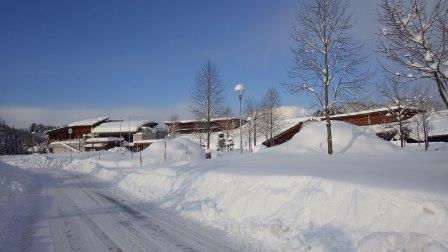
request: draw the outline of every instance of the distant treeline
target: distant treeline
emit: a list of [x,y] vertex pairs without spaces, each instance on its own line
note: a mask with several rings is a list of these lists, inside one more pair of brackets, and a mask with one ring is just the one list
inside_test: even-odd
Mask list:
[[46,137],[44,132],[48,130],[54,129],[54,127],[33,123],[31,125],[28,129],[17,129],[8,125],[0,118],[0,155],[7,155],[24,154],[32,152],[45,152],[47,141]]

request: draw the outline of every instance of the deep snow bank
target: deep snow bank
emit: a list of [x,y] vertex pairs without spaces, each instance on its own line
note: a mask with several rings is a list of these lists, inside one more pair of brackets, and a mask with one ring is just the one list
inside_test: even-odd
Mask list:
[[[173,162],[189,160],[205,159],[205,152],[203,148],[198,144],[190,140],[185,138],[180,137],[170,140],[160,140],[153,143],[147,148],[142,152],[143,157],[147,160],[152,163],[159,163],[162,161]],[[165,158],[165,152],[166,154],[166,161]]]
[[[398,148],[392,144],[377,137],[373,132],[366,128],[356,126],[348,123],[337,121],[332,121],[332,130],[333,148],[335,153],[390,153],[391,151],[398,150]],[[299,153],[319,151],[317,152],[326,152],[327,148],[327,135],[325,122],[306,122],[302,128],[292,139],[285,143],[271,149],[267,149],[266,151],[272,151],[292,153],[298,152]]]
[[[150,200],[164,207],[174,209],[183,215],[254,241],[264,243],[266,247],[274,250],[297,251],[448,251],[448,182],[447,153],[442,151],[422,153],[395,152],[382,155],[371,155],[360,153],[353,155],[338,155],[331,157],[314,152],[292,154],[276,150],[276,152],[224,156],[216,159],[187,161],[179,154],[181,162],[153,163],[140,168],[134,158],[110,152],[99,160],[94,157],[77,156],[71,161],[63,161],[68,157],[53,155],[18,158],[17,164],[31,163],[34,167],[39,163],[78,172],[89,173],[142,200]],[[127,162],[135,167],[120,167],[119,162]]]

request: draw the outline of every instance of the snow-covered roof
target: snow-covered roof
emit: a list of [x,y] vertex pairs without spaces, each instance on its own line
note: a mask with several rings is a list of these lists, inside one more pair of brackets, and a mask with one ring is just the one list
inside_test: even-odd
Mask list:
[[122,121],[106,122],[99,125],[92,130],[92,133],[112,133],[137,132],[139,128],[145,126],[149,127],[153,127],[157,126],[157,123],[149,121],[143,120],[139,120],[135,121]]
[[139,144],[151,144],[155,142],[161,140],[159,139],[146,139],[142,140],[136,140],[128,145],[133,146],[135,146]]
[[86,119],[79,121],[75,121],[68,124],[67,125],[68,127],[85,126],[91,126],[101,122],[110,119],[107,117],[97,117],[99,118],[94,118]]
[[279,131],[278,129],[279,134],[295,126],[300,123],[310,121],[314,121],[319,120],[319,118],[313,117],[303,117],[299,118],[295,118],[283,120],[279,122]]
[[[391,110],[395,110],[399,108],[396,106],[392,106],[390,107],[384,107],[368,110],[364,110],[356,112],[340,114],[338,114],[330,116],[330,118],[336,118],[350,116],[361,115],[374,113],[379,112],[387,112]],[[409,107],[407,108],[403,108],[405,109],[418,110],[415,108]]]
[[[428,118],[429,124],[429,130],[428,134],[430,137],[435,136],[439,136],[448,135],[448,110],[444,110],[440,111],[436,111],[431,113]],[[418,119],[414,117],[406,120],[407,124],[406,126],[412,131],[409,133],[409,137],[415,140],[423,140],[423,135],[422,131],[423,131],[421,127],[418,128],[417,123]]]
[[378,133],[382,133],[387,132],[393,130],[393,125],[390,123],[384,123],[380,124],[375,124],[371,125],[357,126],[363,128],[363,129],[367,129],[371,131],[376,134]]
[[[206,120],[204,119],[191,119],[187,120],[183,120],[171,121],[167,121],[163,122],[166,124],[179,123],[188,123],[199,122],[203,122]],[[211,121],[217,121],[234,120],[239,120],[239,118],[237,117],[223,117],[219,118],[212,118]]]
[[430,115],[429,119],[430,123],[430,131],[429,135],[432,136],[447,135],[448,133],[448,110],[443,110],[441,111],[434,112]]
[[117,142],[124,141],[124,139],[119,137],[101,137],[97,138],[92,138],[86,139],[86,143],[96,143],[113,142]]

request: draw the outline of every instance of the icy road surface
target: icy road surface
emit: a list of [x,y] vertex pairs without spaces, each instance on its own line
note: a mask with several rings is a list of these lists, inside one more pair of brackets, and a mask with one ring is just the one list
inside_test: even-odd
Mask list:
[[172,213],[144,203],[139,204],[130,202],[118,193],[107,190],[107,186],[97,181],[90,180],[85,176],[52,169],[50,170],[40,170],[35,177],[38,181],[37,190],[28,196],[27,203],[29,208],[27,216],[18,216],[17,220],[10,229],[17,236],[2,241],[1,250],[62,251],[232,251],[232,248],[219,231],[210,230],[195,223],[191,223]]

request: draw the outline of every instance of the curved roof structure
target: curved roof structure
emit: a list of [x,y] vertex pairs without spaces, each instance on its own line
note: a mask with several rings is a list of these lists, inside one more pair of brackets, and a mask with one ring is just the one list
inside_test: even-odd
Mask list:
[[106,122],[99,125],[92,130],[92,133],[118,133],[137,132],[140,128],[144,127],[148,127],[153,128],[158,125],[158,123],[142,120],[138,120],[136,121],[120,121]]
[[108,117],[97,117],[99,118],[83,119],[85,120],[76,121],[72,122],[67,125],[69,127],[86,126],[93,126],[97,124],[105,121],[109,119]]

